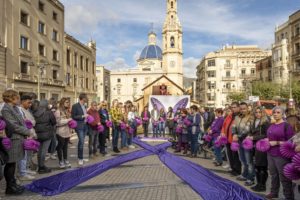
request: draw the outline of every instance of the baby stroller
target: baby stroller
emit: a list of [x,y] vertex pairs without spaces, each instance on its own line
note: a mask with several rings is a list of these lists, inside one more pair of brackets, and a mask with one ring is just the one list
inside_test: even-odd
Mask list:
[[208,158],[208,154],[213,154],[212,149],[211,151],[212,143],[213,142],[209,142],[205,141],[204,136],[206,134],[200,133],[198,137],[198,142],[199,146],[198,147],[198,153],[199,155],[203,154],[203,156],[206,160]]

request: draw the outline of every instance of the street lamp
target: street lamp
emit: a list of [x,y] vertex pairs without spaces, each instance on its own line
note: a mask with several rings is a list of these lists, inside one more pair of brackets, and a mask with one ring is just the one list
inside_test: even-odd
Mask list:
[[289,98],[292,99],[292,70],[289,70]]
[[40,100],[40,83],[41,83],[40,81],[42,74],[43,76],[44,70],[46,67],[46,66],[51,65],[46,61],[43,60],[41,61],[38,56],[37,60],[37,62],[35,65],[32,61],[29,65],[30,66],[36,66],[38,70],[37,88],[37,92],[38,100]]

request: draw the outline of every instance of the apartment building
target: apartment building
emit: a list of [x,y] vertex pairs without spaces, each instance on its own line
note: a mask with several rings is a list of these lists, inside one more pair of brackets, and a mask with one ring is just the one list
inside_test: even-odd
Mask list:
[[103,100],[105,100],[109,103],[111,102],[110,93],[110,71],[103,66],[97,66],[96,68],[97,86],[97,101],[99,102]]
[[203,57],[200,63],[197,67],[197,76],[196,85],[197,93],[196,100],[203,105],[210,107],[223,107],[231,101],[228,99],[229,94],[237,92],[245,92],[248,96],[251,95],[251,81],[256,79],[256,66],[255,62],[271,55],[271,52],[262,50],[254,45],[247,45],[243,46],[235,45],[225,45],[222,49],[209,53]]
[[[64,96],[69,97],[75,101],[79,92],[86,92],[92,100],[96,98],[96,81],[95,70],[96,48],[95,42],[91,42],[86,45],[65,33],[64,18],[64,5],[57,0],[6,0],[0,2],[0,86],[0,94],[7,88],[12,88],[16,90],[21,94],[28,92],[34,92],[38,94],[39,99],[47,99],[52,98],[59,99]],[[73,63],[75,58],[69,56],[74,56],[77,51],[78,57],[76,62],[80,62],[81,56],[83,60],[84,70],[80,66],[77,69]]]
[[85,92],[88,96],[89,100],[96,100],[96,90],[97,92],[96,83],[96,43],[93,41],[91,41],[86,45],[82,43],[73,37],[65,33],[64,40],[65,44],[64,45],[65,65],[64,69],[66,82],[65,87],[65,96],[69,97],[74,101],[72,102],[77,102],[79,94]]

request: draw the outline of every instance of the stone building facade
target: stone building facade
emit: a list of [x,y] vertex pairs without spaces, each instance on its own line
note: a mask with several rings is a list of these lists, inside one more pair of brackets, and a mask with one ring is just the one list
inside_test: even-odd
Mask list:
[[256,79],[256,67],[255,62],[271,55],[271,51],[265,51],[260,49],[256,46],[249,45],[245,46],[231,45],[233,46],[226,45],[222,49],[206,54],[202,59],[200,63],[197,67],[197,73],[196,88],[197,92],[196,99],[200,104],[210,107],[223,107],[230,102],[228,98],[229,94],[237,92],[244,92],[248,95],[251,95],[251,81]]

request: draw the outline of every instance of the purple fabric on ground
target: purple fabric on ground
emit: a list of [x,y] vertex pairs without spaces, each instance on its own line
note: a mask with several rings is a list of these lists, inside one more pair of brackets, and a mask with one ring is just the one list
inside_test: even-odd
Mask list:
[[211,172],[211,171],[204,168],[199,165],[187,160],[181,158],[175,155],[170,154],[164,149],[160,149],[159,147],[150,145],[138,140],[134,140],[135,143],[144,148],[157,154],[162,162],[179,177],[183,180],[196,192],[205,200],[212,200],[216,199],[221,200],[226,200],[230,199],[235,200],[263,200],[264,198],[258,196],[239,185],[238,184],[224,178],[218,176]]
[[[137,159],[148,156],[154,154],[148,150],[139,150],[137,151],[126,154],[88,166],[68,171],[61,173],[48,177],[33,181],[33,182],[25,186],[26,189],[32,192],[38,193],[44,196],[50,196],[57,195],[63,192],[67,191],[80,184],[108,170],[118,166],[124,163]],[[164,143],[157,146],[157,149],[165,149],[167,148],[172,144],[168,143]]]
[[135,138],[133,142],[145,149],[122,155],[99,163],[65,172],[52,176],[34,181],[32,183],[25,186],[27,190],[47,196],[51,196],[56,195],[71,189],[76,186],[110,169],[118,166],[124,163],[147,156],[154,154],[158,155],[161,161],[175,173],[179,177],[184,181],[205,200],[219,199],[246,200],[257,200],[264,199],[247,190],[241,186],[231,181],[218,176],[206,169],[192,162],[166,152],[166,149],[172,144],[168,142],[155,146],[154,147]]

